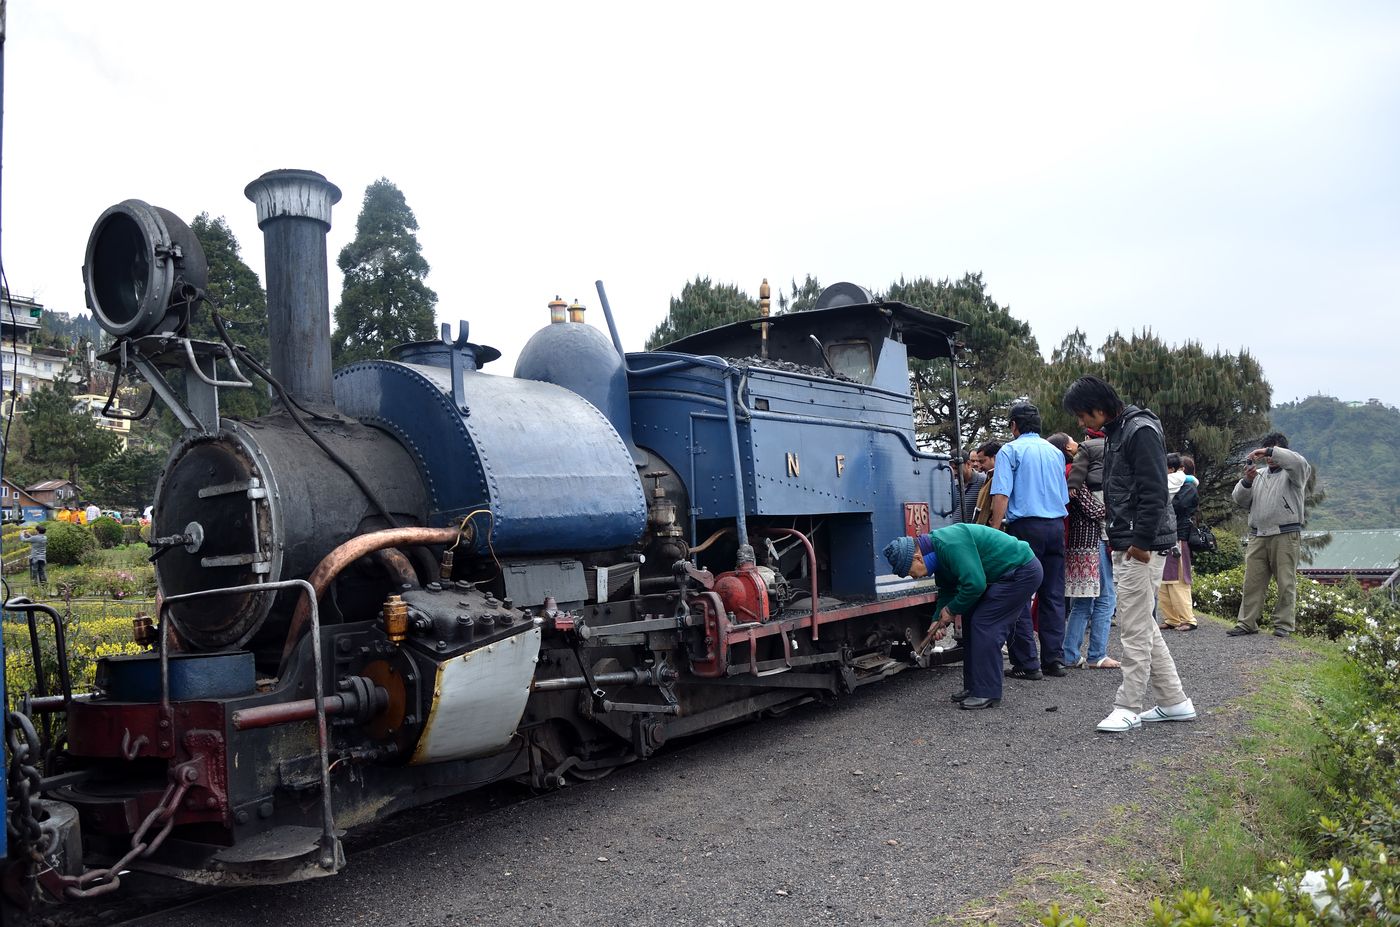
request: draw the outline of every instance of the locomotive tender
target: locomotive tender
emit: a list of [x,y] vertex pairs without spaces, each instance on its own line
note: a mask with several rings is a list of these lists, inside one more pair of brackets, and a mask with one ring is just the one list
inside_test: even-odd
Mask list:
[[[226,335],[221,343],[190,339],[187,324],[203,299],[205,259],[189,227],[168,211],[131,199],[104,211],[91,233],[84,269],[89,306],[116,343],[106,357],[126,376],[141,376],[185,427],[159,482],[151,537],[161,598],[157,615],[134,628],[147,653],[101,660],[96,693],[40,690],[10,716],[12,854],[4,882],[12,897],[81,898],[113,890],[133,867],[206,884],[274,883],[331,874],[346,864],[339,839],[345,830],[419,804],[506,779],[543,789],[599,777],[678,738],[813,700],[834,698],[905,669],[934,597],[932,583],[892,577],[879,552],[888,537],[941,526],[954,510],[954,475],[947,458],[917,448],[907,359],[952,357],[960,324],[840,283],[810,311],[726,325],[651,352],[629,354],[561,301],[521,352],[512,377],[484,372],[500,352],[459,336],[401,346],[396,357],[331,369],[325,237],[339,190],[318,173],[286,170],[267,173],[246,187],[265,237],[271,369],[263,370]],[[219,416],[220,393],[253,385],[255,374],[274,386],[276,410],[249,422]]]

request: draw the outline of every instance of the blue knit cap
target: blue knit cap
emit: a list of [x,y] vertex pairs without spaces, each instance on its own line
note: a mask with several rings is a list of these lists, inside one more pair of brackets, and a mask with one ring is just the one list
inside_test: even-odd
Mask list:
[[902,536],[893,540],[884,548],[883,553],[890,564],[894,573],[900,576],[908,576],[916,549],[915,539],[907,536]]

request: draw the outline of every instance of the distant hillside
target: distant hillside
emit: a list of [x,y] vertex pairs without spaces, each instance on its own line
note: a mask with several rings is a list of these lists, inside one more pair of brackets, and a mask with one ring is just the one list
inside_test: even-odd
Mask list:
[[1324,502],[1309,513],[1309,529],[1351,529],[1400,527],[1400,454],[1396,454],[1400,438],[1400,409],[1374,401],[1358,405],[1349,404],[1332,397],[1316,396],[1273,408],[1271,416],[1274,427],[1288,436],[1291,447],[1304,455],[1317,470],[1319,482],[1326,495]]

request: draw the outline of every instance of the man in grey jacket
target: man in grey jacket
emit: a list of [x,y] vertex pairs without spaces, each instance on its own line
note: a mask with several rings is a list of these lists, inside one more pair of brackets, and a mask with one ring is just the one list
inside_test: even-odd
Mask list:
[[1270,577],[1277,583],[1278,596],[1272,617],[1273,635],[1287,638],[1295,629],[1296,580],[1303,523],[1305,519],[1304,494],[1312,469],[1303,456],[1289,449],[1286,435],[1273,433],[1263,438],[1262,446],[1250,453],[1244,475],[1231,492],[1236,504],[1248,509],[1249,536],[1246,555],[1243,595],[1236,626],[1226,634],[1236,637],[1257,633]]
[[21,532],[18,540],[30,544],[29,565],[31,580],[42,586],[47,586],[46,561],[47,538],[45,526],[41,524],[36,527],[36,533]]

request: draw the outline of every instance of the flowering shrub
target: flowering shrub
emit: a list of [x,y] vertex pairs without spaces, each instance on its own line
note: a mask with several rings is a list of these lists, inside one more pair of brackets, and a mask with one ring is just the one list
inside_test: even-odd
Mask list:
[[1393,701],[1400,700],[1400,607],[1385,602],[1380,595],[1371,595],[1367,611],[1358,627],[1348,640],[1347,649],[1366,677],[1376,688],[1377,692],[1388,697]]
[[[1336,639],[1360,629],[1366,616],[1375,609],[1385,608],[1385,598],[1369,594],[1355,582],[1338,585],[1327,585],[1300,576],[1297,581],[1296,608],[1296,629],[1300,633]],[[1206,575],[1197,573],[1193,578],[1192,590],[1195,607],[1203,611],[1223,617],[1232,617],[1238,613],[1242,601],[1244,570],[1242,566],[1225,572]],[[1267,622],[1277,601],[1277,588],[1271,583],[1266,593],[1263,617]]]
[[103,596],[115,599],[124,599],[134,597],[152,597],[155,591],[155,581],[153,571],[136,571],[125,569],[103,569],[90,567],[73,571],[63,576],[60,583],[72,597]]
[[[143,650],[132,640],[132,620],[138,611],[151,609],[149,605],[108,606],[108,615],[103,618],[100,603],[83,603],[72,606],[72,615],[63,622],[69,651],[69,666],[74,692],[91,691],[95,683],[97,658],[110,655],[139,653]],[[5,652],[5,681],[8,692],[14,696],[35,691],[36,681],[27,622],[9,617],[3,624]],[[42,661],[51,693],[57,686],[57,659],[51,618],[37,614]]]

